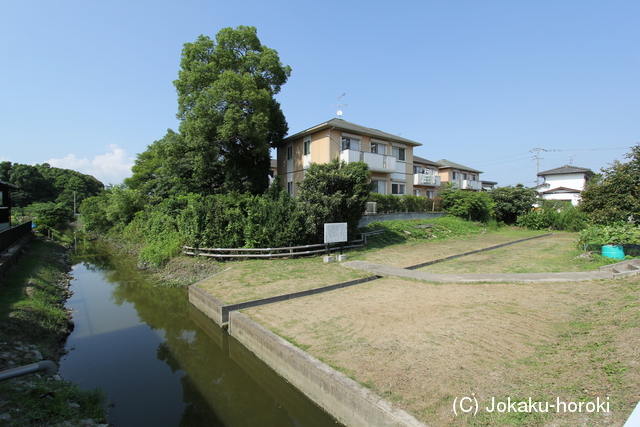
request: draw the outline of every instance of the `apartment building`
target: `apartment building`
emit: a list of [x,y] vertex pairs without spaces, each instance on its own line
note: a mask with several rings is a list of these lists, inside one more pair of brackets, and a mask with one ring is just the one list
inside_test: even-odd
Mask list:
[[277,170],[283,185],[291,195],[297,196],[297,183],[304,178],[305,171],[311,163],[327,163],[337,158],[347,163],[362,161],[368,164],[371,174],[371,179],[375,186],[374,191],[383,194],[414,194],[414,163],[413,148],[423,144],[399,136],[349,122],[339,118],[335,118],[285,138],[277,147]]
[[459,164],[455,163],[445,159],[442,159],[435,162],[439,164],[439,173],[441,180],[442,186],[444,186],[448,183],[450,183],[461,189],[469,189],[478,191],[482,191],[482,182],[480,179],[480,175],[484,172]]
[[419,196],[424,196],[430,198],[436,197],[441,186],[441,178],[439,172],[441,166],[439,163],[414,155],[413,158],[413,194]]

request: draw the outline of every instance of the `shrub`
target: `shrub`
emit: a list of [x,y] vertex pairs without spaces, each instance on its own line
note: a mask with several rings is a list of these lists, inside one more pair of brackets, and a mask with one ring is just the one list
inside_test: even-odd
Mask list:
[[517,225],[521,227],[533,230],[538,230],[551,228],[558,230],[573,231],[573,232],[581,230],[587,225],[587,216],[574,207],[570,202],[554,201],[544,200],[538,208],[530,211],[518,217]]
[[464,190],[450,187],[441,192],[442,202],[442,206],[445,211],[451,214],[470,221],[478,221],[485,222],[491,219],[495,203],[488,193],[482,191]]

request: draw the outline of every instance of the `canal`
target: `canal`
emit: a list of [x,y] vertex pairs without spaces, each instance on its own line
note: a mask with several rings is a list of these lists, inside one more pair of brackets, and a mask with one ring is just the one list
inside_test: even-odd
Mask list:
[[78,383],[82,389],[102,388],[107,394],[109,404],[108,419],[116,426],[319,426],[336,426],[335,420],[323,411],[188,302],[187,292],[185,288],[154,286],[129,256],[117,255],[102,244],[79,245],[72,257],[72,295],[66,306],[73,311],[74,330],[67,340],[67,355],[61,360],[59,373],[63,378]]

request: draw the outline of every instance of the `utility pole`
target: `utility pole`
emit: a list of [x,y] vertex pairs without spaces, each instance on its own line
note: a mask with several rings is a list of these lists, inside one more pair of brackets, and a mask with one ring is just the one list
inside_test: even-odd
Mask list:
[[535,153],[534,159],[535,159],[537,163],[536,178],[536,186],[539,185],[539,177],[538,175],[540,171],[540,160],[544,159],[540,156],[540,152],[550,152],[563,151],[561,150],[549,150],[538,147],[531,150],[530,149],[530,153]]

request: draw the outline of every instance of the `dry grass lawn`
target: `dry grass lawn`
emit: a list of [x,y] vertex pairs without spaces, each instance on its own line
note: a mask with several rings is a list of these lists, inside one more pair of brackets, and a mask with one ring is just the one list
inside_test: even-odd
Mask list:
[[[622,426],[640,397],[640,277],[621,280],[566,283],[522,284],[433,284],[401,279],[387,278],[336,291],[245,310],[252,318],[396,404],[430,426]],[[609,401],[609,412],[557,413],[552,407],[549,413],[490,413],[485,410],[493,397],[503,401],[533,400],[555,404],[557,397],[565,402],[584,402]],[[447,241],[444,247],[430,246],[415,257],[418,246],[404,245],[390,248],[397,254],[385,254],[384,249],[359,255],[369,261],[404,266],[424,262],[425,255],[435,249],[438,258],[460,244],[465,248],[490,246],[500,239],[492,235],[493,241],[469,239]],[[484,263],[493,273],[510,265],[503,259],[513,255],[511,266],[524,266],[540,254],[570,248],[571,235],[546,241],[553,246],[523,253],[510,246],[497,258],[484,258]],[[453,414],[454,399],[473,395],[478,401],[480,410],[476,416]],[[460,264],[483,264],[478,259],[462,258]],[[542,258],[541,264],[552,262]]]

